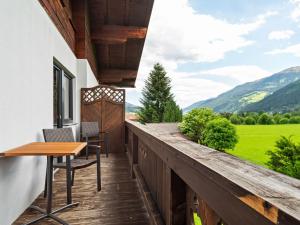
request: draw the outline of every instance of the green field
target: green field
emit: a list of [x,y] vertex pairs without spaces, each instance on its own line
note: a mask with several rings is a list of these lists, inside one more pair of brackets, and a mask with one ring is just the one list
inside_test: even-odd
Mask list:
[[239,141],[234,150],[229,151],[227,152],[231,154],[243,159],[253,162],[253,163],[265,166],[265,164],[268,160],[268,156],[264,153],[269,150],[273,150],[276,141],[282,136],[293,136],[292,139],[298,143],[300,142],[300,125],[290,125],[242,125],[236,126],[238,135],[239,137]]

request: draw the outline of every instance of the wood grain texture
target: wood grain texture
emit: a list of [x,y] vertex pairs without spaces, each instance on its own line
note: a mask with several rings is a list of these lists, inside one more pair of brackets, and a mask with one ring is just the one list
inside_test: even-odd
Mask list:
[[86,143],[78,142],[46,142],[33,142],[35,143],[30,143],[10,150],[0,153],[0,156],[8,157],[25,156],[43,156],[41,155],[50,156],[60,156],[73,155],[77,155],[85,148],[87,144]]
[[[136,1],[128,0],[89,0],[90,24],[92,41],[95,46],[99,71],[98,74],[98,79],[101,84],[121,86],[134,87],[137,73],[138,70],[148,28],[154,0],[140,0]],[[108,70],[114,70],[125,71],[120,73],[114,74],[110,78],[109,74],[102,72]],[[133,78],[128,79],[128,70],[136,71]]]
[[[59,216],[71,225],[97,225],[101,224],[106,225],[150,225],[148,214],[138,189],[137,182],[130,177],[130,169],[125,152],[121,154],[110,154],[108,159],[105,157],[101,158],[102,184],[102,190],[96,193],[96,170],[94,166],[77,171],[75,177],[75,183],[73,189],[73,200],[80,202],[79,206],[59,214]],[[54,188],[54,208],[62,207],[65,203],[66,189],[65,172],[62,170],[55,175]],[[13,225],[20,225],[34,218],[39,215],[33,211],[28,209],[24,213]],[[45,199],[41,196],[33,203],[43,208],[45,205]],[[53,221],[44,220],[41,224],[46,225],[54,225]]]
[[213,223],[213,218],[219,218],[227,224],[234,225],[246,224],[249,225],[269,225],[280,224],[293,225],[300,224],[300,181],[247,162],[230,155],[219,152],[192,142],[186,139],[178,130],[178,124],[152,124],[144,125],[130,121],[126,121],[126,125],[128,130],[128,134],[132,133],[138,137],[139,147],[139,158],[138,165],[141,169],[142,173],[156,203],[160,205],[157,197],[160,190],[159,185],[156,180],[160,175],[158,163],[160,160],[178,176],[182,179],[187,186],[196,193],[205,209],[201,211],[211,214],[205,222]]
[[40,3],[47,13],[69,46],[72,50],[73,51],[75,51],[75,31],[73,27],[72,22],[69,17],[72,17],[71,8],[71,2],[69,1],[64,1],[63,5],[61,0],[39,0]]
[[[78,59],[87,59],[98,81],[102,84],[123,87],[134,87],[139,67],[154,1],[155,0],[140,0],[136,1],[128,0],[38,0]],[[117,70],[122,72],[110,74],[102,71],[113,71]],[[128,78],[128,71],[135,71],[130,73],[130,78]]]
[[102,85],[92,88],[85,88],[81,90],[81,121],[86,122],[99,121],[100,132],[107,132],[109,137],[108,144],[110,152],[124,152],[125,148],[125,136],[124,138],[125,128],[125,90],[121,89],[117,89],[107,86]]

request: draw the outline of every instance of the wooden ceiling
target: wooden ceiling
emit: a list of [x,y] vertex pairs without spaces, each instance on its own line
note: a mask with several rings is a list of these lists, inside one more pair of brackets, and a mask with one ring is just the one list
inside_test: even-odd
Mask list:
[[97,78],[101,84],[125,87],[134,87],[137,74],[139,67],[152,9],[154,0],[88,0],[89,22],[90,38],[96,58]]
[[153,5],[154,0],[39,0],[39,1],[76,56],[78,59],[87,59],[98,81],[103,84],[122,87],[134,87],[144,45]]

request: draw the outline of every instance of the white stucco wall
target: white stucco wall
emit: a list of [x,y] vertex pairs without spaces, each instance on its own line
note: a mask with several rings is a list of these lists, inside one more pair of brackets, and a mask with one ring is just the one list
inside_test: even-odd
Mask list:
[[[0,74],[0,151],[4,151],[13,147],[34,141],[43,141],[41,129],[53,127],[53,57],[60,61],[75,77],[76,88],[75,102],[76,122],[79,122],[79,101],[78,90],[88,84],[96,85],[93,74],[87,72],[89,67],[85,59],[78,61],[46,13],[37,0],[9,0],[1,2],[0,15],[0,63],[1,67]],[[9,225],[18,217],[43,190],[46,162],[45,157],[21,157],[17,158],[0,158],[0,225]],[[87,69],[80,71],[76,71],[85,60]]]

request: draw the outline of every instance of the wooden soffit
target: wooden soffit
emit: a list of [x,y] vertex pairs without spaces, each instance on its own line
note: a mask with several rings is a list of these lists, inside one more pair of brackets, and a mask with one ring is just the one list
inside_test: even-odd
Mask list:
[[144,45],[151,14],[153,6],[154,0],[39,0],[39,1],[71,49],[79,59],[87,59],[99,83],[122,87],[134,87]]
[[94,47],[96,57],[97,69],[97,79],[102,84],[124,87],[134,87],[136,78],[138,71],[144,45],[153,5],[154,0],[89,0],[88,3],[89,17],[89,21],[91,41]]

